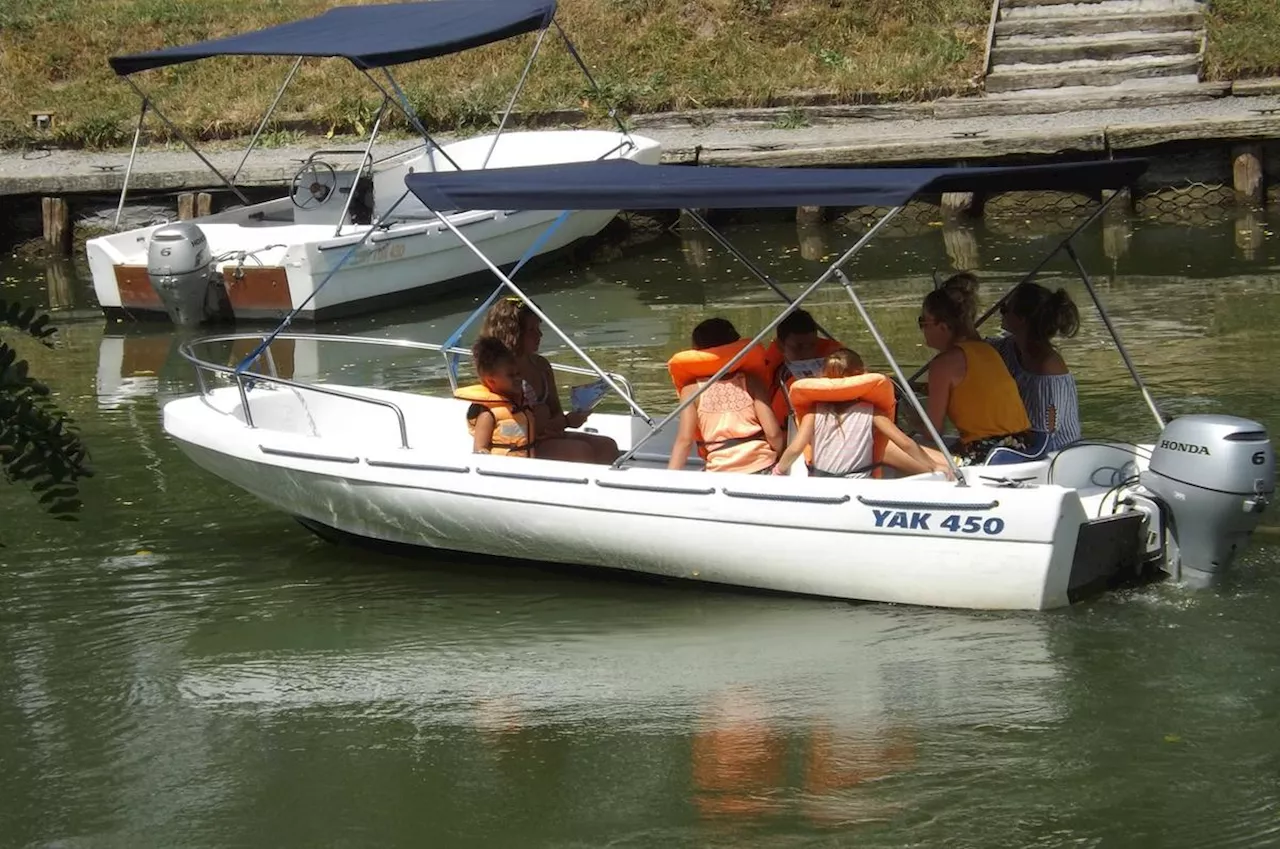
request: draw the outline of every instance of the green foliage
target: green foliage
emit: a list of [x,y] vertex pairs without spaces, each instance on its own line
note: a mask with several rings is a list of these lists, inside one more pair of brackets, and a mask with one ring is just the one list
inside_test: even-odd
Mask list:
[[809,126],[808,118],[804,110],[797,107],[793,107],[782,114],[774,121],[773,127],[780,129],[797,129]]
[[[43,509],[59,520],[74,520],[81,507],[78,480],[92,475],[87,452],[72,421],[57,405],[48,386],[30,374],[28,364],[6,343],[0,340],[0,473],[7,482],[27,485]],[[51,338],[55,332],[47,314],[38,314],[35,308],[0,299],[0,328],[8,327],[52,347]]]
[[1208,36],[1206,51],[1206,77],[1213,79],[1230,79],[1280,74],[1280,3],[1255,0],[1213,0],[1208,5],[1206,20]]

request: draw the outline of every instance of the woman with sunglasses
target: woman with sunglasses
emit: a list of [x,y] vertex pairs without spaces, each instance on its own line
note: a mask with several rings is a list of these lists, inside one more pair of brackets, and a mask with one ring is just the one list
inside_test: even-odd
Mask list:
[[999,353],[992,345],[980,338],[975,328],[977,309],[976,291],[978,282],[972,273],[962,272],[951,277],[925,297],[918,323],[926,344],[940,353],[929,363],[927,381],[927,414],[939,433],[948,418],[959,432],[960,443],[953,451],[957,465],[981,464],[991,450],[1001,446],[1028,453],[1032,444],[1031,425],[1015,382]]
[[621,454],[615,441],[604,436],[565,429],[582,427],[589,415],[588,411],[563,411],[559,397],[553,370],[548,360],[537,353],[542,338],[541,321],[531,308],[519,298],[509,297],[498,301],[487,312],[479,336],[492,336],[504,343],[515,355],[517,368],[523,385],[524,403],[533,411],[538,438],[536,455],[541,458],[606,464],[614,461]]
[[1079,329],[1080,319],[1078,310],[1064,289],[1053,292],[1035,283],[1027,282],[1018,285],[1000,304],[1001,324],[1007,335],[988,340],[1000,353],[1016,382],[1034,430],[1047,434],[1045,450],[1055,451],[1081,438],[1076,383],[1063,358],[1051,342],[1055,336],[1073,337]]

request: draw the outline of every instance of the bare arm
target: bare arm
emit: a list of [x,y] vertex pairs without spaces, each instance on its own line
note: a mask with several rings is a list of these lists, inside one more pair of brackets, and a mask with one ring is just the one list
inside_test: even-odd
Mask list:
[[[683,469],[688,459],[697,435],[697,414],[692,404],[681,411],[677,432],[669,459],[668,469],[678,470]],[[697,389],[693,385],[681,392],[681,401]]]
[[543,359],[542,364],[544,368],[544,385],[547,390],[547,402],[550,414],[553,421],[561,424],[562,428],[577,428],[582,426],[590,416],[590,411],[564,411],[558,393],[554,371],[549,361]]
[[911,438],[886,416],[877,413],[872,420],[873,427],[895,445],[913,461],[920,466],[916,469],[899,469],[912,474],[926,473],[935,469],[936,465],[916,441]]
[[945,424],[950,396],[953,387],[964,377],[965,363],[963,352],[958,349],[952,349],[936,357],[930,365],[928,376],[928,394],[926,411],[934,427],[941,433]]
[[806,413],[801,420],[796,435],[782,453],[774,469],[774,474],[783,475],[788,473],[792,465],[802,454],[804,450],[812,441],[814,433],[815,417],[813,413]]
[[763,430],[767,442],[776,454],[781,453],[785,446],[786,438],[772,410],[767,389],[763,384],[754,379],[748,379],[748,388],[753,400],[755,412]]
[[477,416],[474,428],[473,453],[491,453],[492,439],[496,423],[496,419],[492,411],[486,409]]

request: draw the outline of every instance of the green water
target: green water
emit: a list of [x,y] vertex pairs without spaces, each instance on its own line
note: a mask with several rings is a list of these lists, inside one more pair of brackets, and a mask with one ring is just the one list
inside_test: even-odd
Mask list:
[[[331,547],[186,462],[159,428],[161,404],[195,389],[168,330],[67,322],[58,352],[23,349],[80,423],[97,464],[80,523],[64,526],[36,513],[25,491],[0,486],[0,846],[374,846],[1280,846],[1280,556],[1267,530],[1219,588],[1195,592],[1163,584],[1044,614],[979,614],[789,599],[586,577],[441,558],[398,559]],[[1202,226],[1113,221],[1082,236],[1082,254],[1150,388],[1170,412],[1229,412],[1280,425],[1276,314],[1280,305],[1280,219],[1228,215]],[[777,304],[707,240],[668,234],[573,271],[560,265],[526,279],[539,302],[606,365],[633,377],[641,402],[659,412],[671,404],[663,362],[704,314],[727,314],[743,331],[762,325]],[[991,286],[1030,266],[1058,224],[995,219],[967,234],[923,223],[876,242],[855,265],[871,310],[904,364],[925,361],[913,322],[931,270],[973,265]],[[1151,438],[1152,422],[1093,315],[1063,350],[1080,379],[1086,434]],[[730,225],[728,233],[794,292],[854,236],[836,225],[801,233],[788,223]],[[327,329],[440,342],[485,293],[464,293],[427,306]],[[403,383],[439,380],[435,365],[336,348],[304,366],[330,377]],[[0,264],[0,295],[86,309],[93,301],[85,281],[55,272],[53,296],[41,268]],[[817,295],[816,317],[874,362],[882,360],[841,292]],[[1045,279],[1067,282],[1067,265],[1056,262]],[[550,332],[543,347],[569,362]]]

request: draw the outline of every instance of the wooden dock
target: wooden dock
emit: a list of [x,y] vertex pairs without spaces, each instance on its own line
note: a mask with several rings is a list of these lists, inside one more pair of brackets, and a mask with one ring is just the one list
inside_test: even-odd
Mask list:
[[[1280,81],[1257,81],[1248,85],[1206,84],[1191,101],[1185,92],[1167,94],[1124,92],[1109,98],[1116,108],[1043,114],[1044,103],[991,98],[894,105],[793,107],[762,110],[719,110],[636,117],[633,130],[664,143],[663,162],[705,165],[825,167],[921,164],[1070,161],[1139,155],[1174,160],[1194,153],[1203,170],[1206,158],[1213,160],[1212,174],[1180,174],[1176,166],[1153,167],[1148,188],[1207,181],[1234,187],[1238,198],[1256,205],[1266,201],[1268,176],[1280,174]],[[59,199],[45,208],[46,237],[59,247],[66,244],[64,220],[83,196],[105,197],[120,193],[129,151],[93,152],[38,149],[0,154],[0,200]],[[228,195],[221,181],[188,150],[140,150],[130,181],[130,195],[214,193],[213,197],[185,197],[183,207],[204,211]],[[254,151],[236,182],[247,188],[286,186],[312,149],[338,146],[334,141],[316,138],[311,146]],[[244,151],[230,148],[206,152],[215,165],[228,176],[238,168]],[[412,147],[412,140],[375,145],[375,159]],[[1234,87],[1251,96],[1231,96]]]

